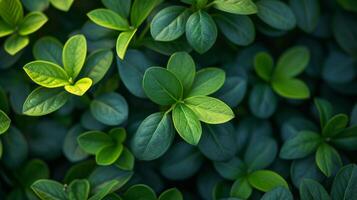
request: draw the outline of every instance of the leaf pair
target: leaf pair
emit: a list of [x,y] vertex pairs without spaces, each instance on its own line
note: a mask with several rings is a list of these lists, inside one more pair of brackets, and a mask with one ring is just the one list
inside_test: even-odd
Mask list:
[[[86,59],[87,49],[86,38],[82,35],[75,35],[70,38],[62,49],[62,44],[53,38],[47,37],[40,40],[35,44],[34,51],[34,57],[39,60],[28,63],[24,66],[24,70],[33,81],[41,86],[33,91],[26,100],[23,106],[23,113],[27,115],[38,116],[47,114],[59,109],[61,107],[66,103],[69,97],[69,93],[79,96],[81,96],[88,91],[90,87],[98,82],[102,79],[112,63],[113,57],[112,53],[106,50],[102,50],[95,52]],[[78,76],[84,77],[74,82]],[[64,65],[63,69],[60,65]],[[59,87],[64,87],[64,90]]]
[[[185,33],[188,42],[197,52],[202,54],[210,49],[217,39],[217,27],[215,22],[213,19],[204,9],[212,6],[219,10],[229,13],[244,15],[252,14],[257,12],[257,8],[251,0],[233,1],[216,0],[207,5],[207,1],[196,1],[193,6],[194,9],[188,8],[181,6],[171,6],[163,9],[155,15],[151,23],[151,34],[154,39],[158,41],[172,41],[177,39]],[[243,23],[248,23],[248,28],[252,29],[252,22],[245,18]],[[224,26],[224,21],[222,26],[222,30],[226,30]],[[229,37],[229,33],[224,31],[225,35]],[[252,41],[249,37],[249,41],[245,43],[249,43]]]
[[332,117],[332,106],[326,100],[320,99],[315,99],[315,104],[319,112],[321,128],[321,135],[312,131],[301,131],[298,135],[286,141],[283,146],[280,153],[280,157],[286,159],[294,159],[303,158],[315,152],[316,152],[315,157],[316,163],[319,169],[328,177],[336,173],[341,166],[342,168],[342,161],[340,156],[336,149],[332,146],[340,147],[347,150],[354,150],[356,149],[355,145],[357,140],[356,127],[346,128],[348,121],[347,115],[343,114],[338,114]]
[[89,154],[95,155],[97,164],[102,165],[110,165],[114,163],[118,166],[129,166],[130,170],[131,170],[133,166],[134,158],[130,151],[124,147],[123,143],[126,138],[126,131],[122,128],[115,128],[110,130],[108,134],[98,131],[92,131],[86,132],[82,134],[77,138],[79,146],[86,152]]
[[12,35],[6,39],[4,45],[5,51],[11,55],[14,55],[24,48],[29,44],[29,35],[35,32],[43,26],[48,20],[46,16],[41,12],[32,12],[28,14],[24,17],[24,13],[22,5],[20,0],[2,0],[0,3],[0,37]]
[[202,131],[200,121],[211,124],[218,124],[226,122],[234,117],[232,110],[223,102],[215,98],[206,96],[211,94],[218,90],[223,84],[225,79],[225,75],[224,71],[216,68],[208,68],[195,72],[195,64],[190,55],[184,52],[178,52],[171,56],[167,65],[167,69],[159,67],[151,67],[145,71],[143,82],[143,87],[146,94],[152,101],[160,105],[166,106],[170,105],[171,107],[165,114],[165,115],[172,110],[172,118],[175,129],[184,140],[190,144],[197,145],[200,139]]
[[300,74],[304,71],[308,64],[310,60],[310,54],[308,49],[302,46],[296,46],[285,51],[279,58],[277,63],[274,68],[274,62],[271,56],[265,52],[259,53],[255,56],[254,63],[254,67],[257,74],[260,78],[267,82],[269,82],[276,93],[283,97],[294,99],[305,99],[309,97],[310,93],[309,89],[305,83],[299,79],[295,77]]
[[[130,43],[137,31],[139,27],[145,20],[151,12],[162,0],[149,0],[145,1],[135,0],[131,6],[129,1],[122,0],[114,1],[102,0],[103,4],[108,8],[106,9],[101,8],[92,11],[87,14],[90,19],[95,23],[106,28],[114,30],[121,31],[117,39],[116,45],[116,49],[118,57],[123,60],[125,56],[126,51]],[[130,12],[130,22],[129,24],[128,16]]]

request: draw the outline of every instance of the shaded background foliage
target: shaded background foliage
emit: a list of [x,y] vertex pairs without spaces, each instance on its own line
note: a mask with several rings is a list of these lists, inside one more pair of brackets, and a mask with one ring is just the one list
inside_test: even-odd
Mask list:
[[[292,11],[286,15],[296,19],[294,23],[288,20],[287,25],[278,21],[270,22],[263,12],[242,17],[213,9],[208,10],[218,27],[217,39],[210,49],[193,48],[187,43],[185,34],[171,42],[156,42],[145,28],[159,11],[171,5],[189,6],[179,1],[167,0],[156,7],[138,30],[126,53],[124,61],[115,54],[115,44],[119,32],[101,27],[90,21],[87,15],[92,10],[104,7],[101,1],[75,0],[67,13],[50,6],[43,11],[49,20],[41,29],[30,35],[30,44],[13,57],[0,48],[0,108],[11,118],[11,127],[0,136],[2,143],[2,155],[0,169],[0,199],[38,199],[29,187],[38,179],[50,179],[67,184],[77,178],[89,178],[91,190],[105,181],[121,180],[113,187],[125,199],[138,199],[130,196],[130,186],[139,183],[148,184],[158,195],[168,188],[177,187],[183,194],[185,199],[279,199],[275,195],[281,195],[280,199],[290,199],[290,195],[284,187],[286,182],[295,199],[357,199],[356,166],[351,164],[356,163],[357,133],[355,126],[357,122],[356,91],[357,25],[356,2],[345,0],[336,1],[332,0],[320,1],[297,0],[283,1]],[[159,106],[148,98],[141,84],[145,71],[152,66],[166,66],[172,54],[181,51],[188,51],[192,57],[197,71],[213,66],[225,70],[224,86],[210,95],[228,104],[235,114],[235,118],[224,124],[202,124],[202,135],[197,146],[189,145],[176,133],[168,136],[168,152],[163,151],[153,160],[141,154],[141,150],[132,144],[139,126],[146,117],[154,113],[167,110],[169,106]],[[32,90],[36,88],[22,68],[31,61],[36,60],[36,46],[44,37],[51,36],[64,44],[72,35],[81,34],[86,36],[88,53],[92,53],[99,49],[113,49],[114,60],[103,79],[83,96],[73,97],[59,110],[46,116],[32,117],[23,115],[23,103]],[[256,55],[264,51],[271,56],[276,66],[280,57],[290,49],[301,45],[308,49],[310,57],[306,68],[297,77],[308,85],[309,91],[308,99],[289,99],[277,92],[258,71]],[[350,134],[351,143],[337,143],[332,145],[339,156],[331,156],[332,161],[324,167],[317,166],[314,154],[318,148],[311,150],[292,149],[305,155],[293,157],[291,152],[283,152],[284,148],[290,150],[287,143],[308,130],[322,135],[324,131],[320,122],[323,117],[329,118],[338,113],[345,113],[349,119],[343,117],[341,124],[347,123],[335,133]],[[78,136],[87,131],[97,130],[107,135],[114,127],[123,127],[127,130],[125,142],[114,137],[107,140],[114,140],[136,156],[134,169],[129,159],[111,166],[99,167],[94,161],[100,159],[96,151],[88,153]],[[112,115],[107,116],[95,108],[95,102],[117,100],[122,98],[122,102],[113,102],[119,111],[128,109],[127,116],[111,125]],[[351,185],[342,187],[348,197],[342,198],[334,185],[345,184],[338,173],[350,178]],[[224,22],[226,16],[238,24],[243,23],[237,32]],[[277,185],[281,187],[259,185],[269,181],[284,178]],[[331,113],[319,116],[319,104],[324,110],[331,106]],[[31,1],[22,0],[26,14],[31,8]],[[301,90],[294,88],[287,88],[296,94]],[[314,98],[319,98],[320,102],[314,104]],[[0,43],[3,47],[5,39],[1,38]],[[268,61],[263,59],[264,67]],[[120,183],[126,184],[119,189]],[[114,99],[109,95],[117,95]],[[149,189],[138,188],[144,191]]]

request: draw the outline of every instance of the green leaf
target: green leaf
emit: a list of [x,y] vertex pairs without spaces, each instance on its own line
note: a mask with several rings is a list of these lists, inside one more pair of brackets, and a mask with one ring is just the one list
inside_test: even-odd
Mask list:
[[194,50],[201,54],[202,54],[209,50],[214,44],[217,38],[217,28],[215,23],[211,16],[206,12],[201,10],[199,10],[191,15],[187,21],[186,26],[186,37],[188,42],[192,47]]
[[125,18],[128,18],[130,11],[131,4],[131,0],[101,0],[105,7],[114,11],[120,15]]
[[110,181],[104,182],[97,190],[94,194],[94,195],[89,198],[88,200],[101,200],[109,194],[115,190],[115,187],[120,184],[120,181],[116,180],[112,180]]
[[332,143],[339,148],[342,149],[350,151],[353,151],[357,149],[357,126],[353,126],[348,128],[347,128],[338,133],[332,140]]
[[278,60],[277,65],[274,71],[274,79],[285,79],[293,77],[298,75],[303,72],[306,67],[308,66],[310,59],[310,55],[309,51],[306,47],[302,46],[297,46],[292,48],[291,48],[286,51],[280,56]]
[[34,61],[27,64],[23,67],[28,76],[36,83],[44,87],[49,88],[55,88],[64,86],[70,84],[69,80],[70,80],[69,76],[67,74],[64,70],[64,69],[57,65],[53,63],[45,61]]
[[110,165],[116,162],[123,150],[124,146],[121,144],[116,144],[115,142],[115,144],[108,146],[106,146],[100,150],[96,153],[96,163],[99,165]]
[[302,131],[298,133],[298,135],[286,141],[283,145],[280,152],[280,157],[284,159],[294,159],[303,158],[312,153],[316,150],[321,142],[321,138],[319,134],[309,131]]
[[162,113],[154,113],[149,116],[141,123],[132,139],[132,150],[136,157],[141,160],[153,160],[161,156],[168,150],[171,145],[174,138],[174,131],[171,120],[170,115]]
[[193,145],[197,145],[201,137],[202,131],[201,125],[197,117],[193,111],[188,107],[184,104],[180,103],[174,107],[172,116],[173,118],[174,127],[182,138],[188,143]]
[[255,37],[255,30],[254,25],[252,21],[249,17],[245,16],[236,15],[230,14],[218,14],[214,16],[214,18],[220,30],[225,36],[228,40],[237,45],[240,45],[245,46],[250,44],[254,41]]
[[167,69],[171,72],[178,78],[182,85],[184,90],[184,93],[186,93],[190,90],[194,80],[196,72],[196,68],[195,63],[191,56],[188,53],[184,52],[175,52],[170,58],[167,65]]
[[158,200],[183,200],[183,196],[180,191],[176,188],[173,188],[166,190],[159,196]]
[[256,55],[254,59],[254,68],[259,77],[268,82],[269,82],[273,74],[274,61],[270,54],[269,54],[265,52],[261,52]]
[[63,50],[62,57],[63,61],[64,69],[70,77],[74,80],[79,74],[84,64],[87,52],[87,44],[86,39],[84,35],[75,35],[70,38],[65,44]]
[[50,175],[49,168],[45,162],[41,160],[37,159],[33,159],[29,161],[28,161],[25,166],[20,169],[16,174],[17,177],[21,179],[21,185],[22,183],[24,187],[30,187],[36,180],[49,178]]
[[309,88],[304,82],[299,79],[293,78],[290,78],[286,79],[274,79],[272,83],[273,88],[276,93],[283,97],[293,99],[306,99],[310,97],[310,92]]
[[70,128],[66,135],[64,139],[64,144],[63,142],[62,150],[65,156],[69,161],[74,162],[80,161],[83,160],[88,157],[88,154],[86,152],[81,149],[77,141],[77,137],[80,137],[78,136],[86,130],[79,125],[75,125],[74,127]]
[[255,85],[254,85],[249,97],[248,104],[249,102],[249,107],[252,112],[252,114],[260,118],[269,118],[275,112],[277,108],[278,102],[277,96],[274,93],[270,86],[266,84],[257,84]]
[[315,98],[314,101],[314,103],[317,109],[319,116],[321,129],[323,129],[326,125],[327,123],[330,119],[332,117],[333,111],[332,105],[326,100],[319,98]]
[[1,135],[1,140],[3,147],[4,151],[1,159],[4,166],[11,169],[15,169],[21,167],[28,157],[29,151],[29,145],[26,138],[25,137],[19,130],[12,126],[8,129],[8,130],[6,134]]
[[110,146],[114,144],[114,143],[111,137],[104,133],[99,131],[89,131],[80,135],[77,139],[79,146],[86,152],[90,154],[96,154],[102,149],[107,146]]
[[240,15],[246,15],[253,14],[257,13],[257,7],[253,1],[251,0],[214,0],[212,3],[215,8],[222,11]]
[[259,170],[252,173],[248,176],[248,180],[252,187],[264,192],[267,192],[277,187],[282,186],[288,188],[288,184],[287,183],[280,175],[273,171],[267,170]]
[[215,92],[222,87],[225,81],[225,72],[222,70],[218,68],[212,68],[208,67],[210,68],[205,68],[198,71],[196,74],[191,90],[188,95],[189,97],[203,95],[209,95]]
[[206,96],[193,96],[195,97],[190,97],[184,100],[185,104],[193,111],[200,121],[210,124],[219,124],[224,123],[234,118],[234,114],[230,107],[228,106],[223,102],[215,98]]
[[217,172],[225,179],[229,180],[233,180],[233,181],[243,177],[246,175],[247,169],[245,163],[242,161],[237,157],[233,157],[233,158],[227,161],[219,162],[214,162],[214,166]]
[[131,41],[137,30],[138,29],[132,29],[134,30],[124,31],[126,32],[121,32],[117,39],[116,45],[116,49],[118,57],[123,60],[125,56],[127,49]]
[[290,6],[294,13],[296,18],[297,24],[298,27],[304,31],[308,33],[312,33],[316,28],[318,24],[320,17],[320,4],[318,0],[290,0]]
[[22,0],[22,3],[27,10],[32,11],[43,11],[49,7],[50,2],[47,0]]
[[131,14],[130,18],[131,20],[131,24],[136,28],[138,28],[145,20],[156,6],[162,2],[162,0],[147,0],[143,1],[139,0],[134,0],[131,10]]
[[113,93],[107,93],[95,98],[91,103],[90,105],[90,109],[92,114],[94,118],[103,123],[107,125],[113,126],[121,124],[128,118],[128,105],[125,99],[120,94],[112,92]]
[[21,35],[27,35],[33,33],[39,29],[47,22],[48,18],[43,13],[39,12],[32,12],[25,16],[25,17],[21,22],[19,25],[19,28],[18,33]]
[[339,154],[334,148],[329,145],[325,143],[322,143],[318,148],[317,150],[315,160],[316,158],[316,163],[320,170],[328,177],[337,173],[337,172],[342,166],[342,161]]
[[301,184],[299,188],[299,189],[301,200],[329,200],[330,198],[327,192],[323,186],[319,183],[313,180],[309,179],[304,179]]
[[28,45],[29,43],[29,37],[27,36],[22,36],[15,34],[14,34],[5,40],[5,42],[4,47],[7,53],[8,53],[13,56]]
[[325,126],[322,131],[322,135],[326,137],[333,137],[339,134],[339,132],[343,130],[348,124],[348,116],[344,114],[337,114],[328,120]]
[[340,5],[342,7],[346,10],[350,11],[357,12],[357,6],[353,0],[337,0],[337,1]]
[[11,123],[11,119],[6,115],[6,113],[1,110],[0,111],[0,135],[6,132],[9,128]]
[[350,164],[345,166],[344,166],[337,174],[333,182],[331,191],[331,195],[332,199],[336,200],[339,199],[350,199],[352,200],[356,198],[355,193],[356,195],[357,181],[357,166],[354,164]]
[[21,3],[20,0],[1,0],[0,3],[0,15],[5,22],[10,25],[14,27],[23,19],[23,8]]
[[[352,14],[348,12],[337,12],[334,16],[332,22],[332,29],[334,37],[338,45],[346,52],[350,55],[354,57],[357,57],[356,43],[357,27],[357,22],[354,17],[354,14]],[[347,29],[343,27],[345,27],[350,27]]]
[[161,11],[156,14],[151,23],[150,28],[151,34],[154,39],[158,41],[171,41],[176,39],[183,35],[185,31],[185,26],[189,16],[190,11],[184,7],[180,6],[171,6],[161,10]]
[[244,178],[239,178],[234,182],[230,191],[230,196],[239,198],[243,199],[247,199],[251,196],[253,189],[249,182],[248,183],[248,179]]
[[143,88],[147,96],[154,102],[160,105],[169,105],[173,104],[181,99],[183,94],[183,89],[182,85],[177,77],[173,73],[168,70],[164,68],[158,67],[151,67],[146,70],[143,79]]
[[0,37],[3,37],[11,34],[16,30],[0,18]]
[[83,180],[79,180],[78,179],[71,182],[68,187],[68,196],[70,200],[84,200],[88,199],[90,189],[90,185],[88,181],[89,180],[81,179]]
[[115,165],[119,168],[123,170],[129,170],[129,171],[133,170],[135,162],[135,158],[133,154],[132,154],[125,146],[120,156],[115,163]]
[[60,41],[53,37],[46,36],[41,38],[34,44],[33,52],[34,56],[37,60],[42,60],[51,62],[56,64],[60,66],[62,66],[62,54],[63,46]]
[[54,7],[62,11],[69,11],[70,8],[74,1],[75,0],[49,0]]
[[84,95],[89,89],[92,85],[92,80],[89,78],[83,78],[79,80],[73,85],[67,85],[64,87],[66,91],[70,93],[75,95],[80,96]]
[[124,194],[123,197],[126,200],[157,200],[156,194],[155,193],[150,187],[143,184],[132,185]]
[[268,136],[260,136],[259,139],[253,138],[249,141],[248,147],[245,151],[244,156],[244,162],[247,166],[250,171],[258,170],[259,169],[263,169],[271,165],[274,161],[276,157],[278,150],[278,145],[276,141],[272,138]]
[[100,80],[102,80],[105,75],[109,69],[113,61],[113,55],[112,51],[108,50],[99,50],[88,56],[88,58],[85,64],[81,74],[84,76],[82,77],[87,77],[91,79],[93,81],[93,85],[97,84]]
[[293,197],[291,193],[287,188],[283,187],[278,187],[266,193],[262,196],[261,200],[293,200]]
[[70,95],[63,90],[59,88],[57,89],[50,89],[42,87],[40,87],[36,89],[29,95],[24,103],[23,108],[23,114],[30,116],[40,116],[48,114],[53,112],[57,110],[63,106],[68,100],[69,96]]
[[110,29],[121,31],[127,31],[130,27],[128,22],[127,19],[126,19],[113,11],[109,9],[98,8],[100,9],[91,10],[87,15],[93,22],[100,26]]
[[41,180],[38,180],[32,184],[31,188],[41,200],[65,200],[67,199],[67,195],[65,191],[65,189],[63,185],[55,181],[51,180],[43,179],[39,179]]
[[274,28],[281,30],[290,30],[294,28],[296,24],[296,19],[293,12],[292,11],[286,4],[281,1],[275,0],[261,0],[256,3],[256,4],[258,8],[257,16],[264,22]]

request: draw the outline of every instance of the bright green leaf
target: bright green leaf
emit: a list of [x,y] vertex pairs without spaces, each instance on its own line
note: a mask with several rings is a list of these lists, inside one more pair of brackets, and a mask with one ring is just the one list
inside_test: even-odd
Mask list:
[[302,80],[294,78],[290,78],[288,79],[277,79],[273,80],[272,84],[274,91],[283,97],[293,99],[306,99],[310,97],[310,92],[309,88]]
[[121,144],[112,144],[114,145],[106,146],[100,150],[96,153],[96,161],[98,165],[110,165],[114,163],[119,157],[123,150],[123,145]]
[[49,0],[53,6],[60,10],[65,11],[69,11],[70,8],[74,1],[75,0]]
[[28,45],[29,43],[29,37],[27,36],[22,36],[15,34],[14,34],[5,40],[5,42],[4,47],[7,53],[8,53],[13,56]]
[[257,13],[257,7],[253,1],[251,0],[214,0],[212,3],[215,8],[222,11],[240,15],[246,15],[253,14]]
[[230,195],[233,197],[241,198],[243,199],[247,199],[251,196],[253,189],[252,187],[248,181],[248,179],[244,178],[239,178],[234,182],[230,191]]
[[337,114],[328,120],[325,126],[322,131],[322,135],[326,137],[334,137],[348,125],[348,116],[344,114]]
[[48,18],[43,13],[39,12],[32,12],[25,16],[25,17],[21,22],[19,25],[19,29],[18,31],[20,35],[27,35],[32,33],[38,30],[39,29],[47,22]]
[[106,28],[121,31],[127,31],[129,28],[130,27],[128,22],[127,19],[126,19],[113,11],[109,9],[108,9],[98,8],[100,9],[96,9],[88,13],[87,16],[95,23]]
[[107,146],[109,146],[113,145],[113,140],[106,134],[102,132],[98,131],[89,131],[80,135],[77,139],[78,143],[83,150],[88,153],[92,154],[96,154],[102,149]]
[[259,170],[252,173],[248,176],[248,180],[252,187],[264,192],[267,192],[277,187],[282,186],[288,188],[288,185],[286,181],[277,173],[273,171],[267,170]]
[[131,24],[136,28],[138,28],[145,20],[156,6],[162,2],[162,0],[144,0],[146,1],[138,0],[134,0],[131,10],[131,14],[130,18],[131,20]]
[[317,150],[315,160],[316,158],[316,163],[320,170],[328,177],[335,174],[339,169],[342,165],[342,161],[339,154],[334,148],[329,145],[325,143],[324,143],[319,146]]
[[20,0],[1,0],[0,3],[0,15],[6,23],[14,27],[23,19],[23,8],[21,3]]
[[87,44],[86,39],[84,35],[75,35],[70,38],[65,44],[63,50],[62,57],[63,61],[64,69],[70,77],[74,80],[79,74],[84,64],[87,52]]
[[257,54],[254,59],[254,68],[259,77],[268,82],[269,82],[273,74],[273,70],[274,64],[273,58],[269,54],[265,52],[260,52],[262,53]]
[[0,135],[7,131],[10,126],[11,120],[6,114],[6,113],[1,110],[0,111]]
[[41,200],[65,200],[67,199],[67,195],[65,191],[65,189],[63,185],[55,181],[51,180],[43,179],[39,179],[41,180],[37,180],[31,187],[31,188]]
[[277,65],[274,71],[274,78],[279,79],[284,79],[296,76],[303,72],[309,63],[310,59],[310,55],[309,51],[306,47],[302,46],[298,46],[291,48],[286,51],[280,56],[278,60]]
[[116,46],[116,51],[119,58],[123,60],[125,56],[127,49],[131,41],[137,30],[138,29],[135,29],[127,31],[120,33],[120,34],[117,39]]
[[65,86],[65,90],[70,93],[75,95],[80,96],[84,95],[92,85],[92,80],[89,78],[83,78],[79,80],[73,85],[67,85]]
[[191,90],[188,95],[188,96],[193,97],[191,96],[205,95],[209,95],[215,92],[222,87],[225,81],[225,72],[222,70],[218,68],[206,68],[199,70],[196,74]]

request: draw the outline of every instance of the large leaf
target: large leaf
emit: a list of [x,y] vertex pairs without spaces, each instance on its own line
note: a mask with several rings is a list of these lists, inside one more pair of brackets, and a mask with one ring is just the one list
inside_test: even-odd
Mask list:
[[206,96],[194,96],[188,98],[184,100],[185,104],[194,112],[200,121],[210,124],[219,124],[224,123],[234,118],[234,114],[232,110],[223,102],[215,98]]
[[218,68],[206,68],[199,70],[196,74],[191,90],[188,95],[188,96],[209,95],[215,92],[220,88],[222,87],[225,81],[225,72],[222,70]]
[[143,79],[143,87],[146,94],[152,101],[158,104],[163,105],[169,105],[173,104],[181,99],[183,94],[183,89],[182,85],[178,79],[173,73],[168,70],[164,68],[158,67],[151,67],[146,70]]
[[213,2],[213,6],[217,9],[227,12],[240,15],[247,15],[257,13],[257,8],[255,4],[252,0],[214,0]]
[[29,95],[24,103],[23,108],[23,112],[25,115],[34,116],[40,116],[48,114],[53,112],[57,110],[63,106],[68,100],[69,96],[69,94],[61,89],[51,89],[40,87],[36,89]]
[[318,147],[321,141],[321,136],[316,133],[309,131],[302,131],[296,136],[286,141],[283,145],[280,152],[280,157],[284,159],[293,159],[302,158],[314,152]]
[[146,118],[140,125],[132,139],[132,148],[133,152],[138,159],[143,160],[153,160],[163,155],[167,151],[171,144],[174,138],[174,131],[170,115],[162,113],[154,113]]
[[92,11],[87,14],[90,19],[95,23],[106,28],[107,28],[120,31],[125,31],[129,29],[129,24],[127,20],[123,17],[113,11],[109,9],[105,9],[99,8],[101,9],[96,9]]
[[340,167],[342,167],[342,161],[339,154],[334,148],[329,145],[325,143],[322,143],[318,148],[316,154],[316,163],[320,170],[328,177],[332,175],[336,174]]
[[329,200],[330,198],[327,192],[322,185],[315,181],[310,179],[304,179],[301,184],[299,188],[299,189],[301,200]]
[[32,33],[36,31],[42,27],[47,21],[48,19],[43,13],[39,12],[33,12],[31,13],[30,13],[22,20],[20,25],[19,26],[19,34],[22,35],[27,35]]
[[63,200],[67,199],[67,195],[65,191],[65,189],[63,185],[55,181],[45,179],[41,179],[37,181],[31,186],[32,189],[37,195],[40,199],[45,200],[50,200],[48,199],[57,200]]
[[261,191],[266,192],[271,190],[277,187],[282,186],[288,188],[288,184],[287,183],[280,175],[275,172],[267,170],[259,170],[252,173],[248,176],[248,180],[252,187],[253,187]]
[[171,41],[176,39],[183,35],[185,31],[185,26],[190,13],[189,10],[184,7],[180,6],[172,6],[163,9],[159,12],[156,14],[151,23],[150,31],[153,38],[158,41]]
[[273,163],[276,157],[278,150],[278,146],[276,141],[270,137],[264,136],[265,137],[261,137],[258,139],[252,138],[249,143],[244,155],[244,161],[246,164],[249,170],[254,170],[263,169],[267,167]]
[[355,193],[356,195],[357,189],[357,166],[354,164],[349,164],[342,168],[341,169],[336,176],[333,182],[331,192],[331,196],[333,200],[344,199],[348,199],[355,200],[356,198]]
[[107,125],[113,126],[116,125],[122,124],[128,117],[128,105],[125,99],[120,94],[116,93],[106,93],[94,99],[91,103],[90,107],[92,115],[99,121]]
[[180,103],[175,105],[172,115],[173,119],[174,126],[177,131],[182,138],[188,143],[193,145],[197,145],[198,144],[201,137],[202,131],[201,124],[198,119],[194,112],[188,107],[184,104]]
[[0,15],[3,19],[5,22],[14,27],[23,19],[24,12],[23,14],[23,8],[21,3],[20,0],[1,0],[0,3]]
[[191,15],[188,20],[186,24],[186,37],[188,41],[188,42],[192,47],[194,49],[200,54],[204,53],[210,49],[214,44],[216,40],[217,36],[217,28],[215,23],[211,16],[206,12],[201,10],[199,10]]
[[64,69],[57,65],[56,64],[45,61],[34,61],[29,63],[24,66],[24,69],[28,76],[36,83],[44,87],[48,88],[52,88],[61,87],[70,84],[70,79],[66,72],[65,73]]
[[65,43],[62,56],[64,68],[68,75],[74,80],[79,74],[84,64],[87,52],[87,44],[86,39],[84,35],[76,35],[74,36],[73,36]]
[[309,33],[313,32],[316,28],[318,24],[320,17],[320,4],[318,0],[290,0],[290,6],[294,13],[296,18],[297,24],[297,26],[307,33]]

